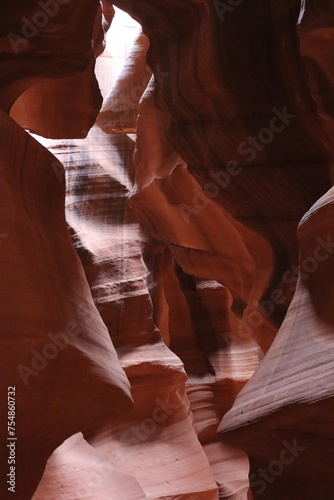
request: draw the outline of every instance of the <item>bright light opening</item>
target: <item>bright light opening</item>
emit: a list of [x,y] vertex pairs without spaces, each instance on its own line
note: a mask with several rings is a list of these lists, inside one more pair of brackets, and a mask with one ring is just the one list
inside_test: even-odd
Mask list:
[[121,71],[127,56],[141,27],[133,18],[123,11],[115,7],[115,15],[106,37],[106,48],[102,55],[97,58],[95,72],[103,98],[105,98],[114,85],[117,78]]

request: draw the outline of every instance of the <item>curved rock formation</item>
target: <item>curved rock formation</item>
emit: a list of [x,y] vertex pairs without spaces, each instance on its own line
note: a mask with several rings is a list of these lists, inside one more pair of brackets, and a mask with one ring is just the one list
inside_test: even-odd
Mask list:
[[[5,450],[7,437],[17,438],[16,495],[21,499],[30,498],[40,479],[47,460],[54,449],[75,432],[82,431],[93,433],[103,419],[124,411],[131,405],[130,388],[104,324],[95,307],[78,257],[71,242],[64,210],[65,182],[57,159],[1,110],[1,188],[5,210],[1,216],[4,238],[1,247],[1,259],[5,275],[1,283],[1,302],[2,345],[6,356],[1,379],[1,394],[7,394],[7,386],[15,387],[16,406],[15,423],[7,429],[6,408],[2,405],[2,417],[1,445]],[[2,470],[8,470],[7,455],[2,453]],[[4,497],[8,486],[2,482],[1,486]]]
[[[333,330],[333,312],[331,296],[334,244],[331,220],[333,208],[333,188],[303,216],[298,230],[300,250],[300,269],[296,291],[287,315],[267,355],[250,381],[237,397],[232,409],[226,414],[220,427],[223,440],[246,450],[251,459],[250,479],[255,498],[275,499],[288,498],[302,498],[306,500],[317,498],[330,498],[334,487],[332,468],[334,453],[332,424],[333,398],[333,360],[331,354]],[[312,380],[307,384],[305,378]]]
[[124,65],[122,72],[119,76],[115,86],[105,99],[97,120],[98,124],[105,133],[115,133],[119,132],[128,133],[132,133],[136,132],[136,121],[138,113],[138,103],[148,84],[151,74],[149,69],[146,64],[146,54],[148,47],[148,39],[143,33],[139,33],[134,43],[131,51]]
[[[333,491],[332,402],[332,343],[331,270],[333,249],[331,222],[333,199],[330,176],[333,157],[332,67],[333,9],[330,1],[298,0],[267,1],[169,0],[114,0],[51,0],[10,2],[4,1],[0,26],[0,135],[1,183],[4,193],[0,250],[5,271],[1,286],[3,328],[1,339],[5,354],[1,394],[15,393],[15,422],[2,430],[1,447],[9,452],[1,456],[3,470],[15,478],[1,484],[3,498],[14,497],[8,486],[14,480],[17,499],[175,500],[330,499]],[[98,66],[94,63],[105,47],[105,33],[116,20],[118,6],[140,23],[141,29],[117,79],[112,45]],[[15,475],[8,459],[15,454]],[[101,89],[110,91],[102,104]]]
[[[150,275],[145,261],[151,262],[146,253],[151,253],[154,244],[143,231],[136,217],[126,203],[131,189],[133,142],[125,135],[109,136],[94,126],[85,141],[69,141],[54,145],[50,142],[43,141],[58,157],[66,167],[67,187],[66,210],[76,250],[81,258],[89,285],[101,316],[107,327],[121,363],[131,383],[134,408],[118,418],[112,417],[108,423],[101,422],[99,436],[85,434],[88,440],[97,451],[101,459],[139,483],[147,498],[166,498],[178,495],[182,498],[217,498],[217,489],[205,455],[193,427],[193,421],[185,391],[186,374],[181,361],[164,343],[153,319],[153,310],[150,290],[153,285],[151,280],[160,280],[160,273],[152,270]],[[161,474],[161,457],[162,453],[164,457],[163,474]],[[180,477],[178,470],[192,471]],[[65,464],[67,459],[60,449],[62,459]],[[77,155],[73,154],[77,145]]]

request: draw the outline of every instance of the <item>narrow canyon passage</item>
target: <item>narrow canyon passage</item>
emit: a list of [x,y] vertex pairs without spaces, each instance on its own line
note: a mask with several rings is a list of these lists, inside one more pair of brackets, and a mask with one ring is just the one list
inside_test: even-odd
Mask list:
[[3,263],[1,294],[2,345],[1,408],[1,498],[24,500],[159,500],[330,500],[334,495],[333,462],[333,303],[334,237],[332,223],[333,192],[331,174],[333,156],[332,59],[334,8],[330,0],[318,5],[315,0],[227,0],[142,0],[101,0],[24,0],[14,3],[4,0],[0,25],[0,143],[2,202],[0,253]]

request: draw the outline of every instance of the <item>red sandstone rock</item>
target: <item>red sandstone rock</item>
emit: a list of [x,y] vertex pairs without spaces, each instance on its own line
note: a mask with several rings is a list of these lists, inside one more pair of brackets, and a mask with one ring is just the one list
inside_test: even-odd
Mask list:
[[120,132],[132,133],[136,131],[136,121],[138,113],[138,104],[152,74],[146,64],[146,54],[148,46],[148,38],[142,33],[140,33],[134,42],[133,47],[124,65],[124,67],[114,87],[110,92],[104,101],[101,111],[98,117],[97,122],[103,131],[107,133]]
[[[8,34],[22,31],[22,16],[31,19],[36,13],[30,1],[4,2],[0,27],[1,172],[5,206],[0,248],[6,271],[2,283],[5,366],[3,384],[17,386],[17,498],[58,498],[202,500],[261,498],[270,500],[331,498],[333,490],[331,339],[332,195],[330,176],[332,159],[331,58],[333,14],[330,2],[292,1],[212,2],[208,0],[146,0],[118,0],[114,2],[141,23],[142,29],[120,75],[103,104],[95,125],[85,140],[68,140],[86,137],[101,107],[101,94],[94,74],[95,58],[103,51],[105,33],[115,13],[110,2],[72,0],[59,6],[59,12],[33,35],[19,40]],[[70,343],[30,377],[20,366],[29,366],[33,349],[43,350],[52,333],[69,329]],[[41,140],[40,145],[20,127],[58,141]],[[99,66],[107,73],[113,54]],[[92,477],[97,479],[98,486],[92,491]],[[62,165],[66,172],[66,197]]]
[[[1,380],[1,394],[6,395],[8,385],[16,388],[16,419],[15,434],[17,438],[16,485],[16,498],[29,499],[37,486],[48,458],[54,449],[75,432],[89,430],[91,434],[105,417],[124,412],[131,402],[129,383],[121,367],[106,328],[94,305],[80,262],[71,243],[64,211],[65,183],[61,163],[2,111],[0,140],[1,160],[1,189],[5,211],[1,213],[3,237],[1,248],[1,259],[5,274],[1,282],[1,297],[2,351],[5,357]],[[1,447],[5,450],[7,431],[4,415],[5,407],[2,403]],[[2,470],[7,470],[7,456],[2,454]],[[2,497],[6,498],[7,485],[1,482]]]
[[[133,145],[126,135],[108,136],[95,126],[85,141],[77,141],[77,155],[73,157],[73,141],[54,144],[50,141],[43,141],[66,164],[67,190],[67,219],[71,227],[76,248],[80,256],[99,311],[108,329],[122,365],[131,383],[134,402],[134,410],[121,415],[119,419],[114,417],[107,423],[101,422],[101,430],[98,436],[87,434],[86,438],[104,460],[139,483],[147,498],[208,498],[214,500],[218,498],[218,491],[205,454],[198,440],[185,390],[186,375],[181,360],[165,345],[153,319],[151,289],[154,285],[149,278],[148,267],[151,261],[147,256],[146,246],[155,246],[142,229],[136,217],[126,202],[132,187],[131,172],[133,168],[130,154],[133,150]],[[152,270],[151,280],[159,280],[160,274]],[[59,472],[56,479],[61,484],[65,483]],[[60,459],[66,462],[67,458],[62,454]],[[160,467],[163,455],[163,475]],[[95,158],[91,165],[88,158]]]
[[[287,498],[302,498],[306,500],[317,498],[330,498],[334,485],[331,467],[334,456],[332,422],[333,400],[333,362],[331,354],[333,315],[331,303],[334,244],[331,221],[333,201],[332,188],[303,217],[298,230],[300,249],[300,271],[295,295],[285,319],[267,355],[252,378],[237,397],[232,409],[226,414],[220,427],[222,439],[247,451],[251,460],[251,482],[254,498],[276,499]],[[260,467],[267,471],[267,478],[260,475]]]
[[114,498],[120,500],[143,500],[147,498],[137,482],[130,476],[123,473],[115,468],[110,461],[104,460],[99,455],[83,438],[81,434],[76,434],[64,442],[53,454],[48,461],[44,475],[32,500],[44,500],[48,498],[65,498],[70,499],[79,498],[83,500],[95,498],[101,500],[107,500]]

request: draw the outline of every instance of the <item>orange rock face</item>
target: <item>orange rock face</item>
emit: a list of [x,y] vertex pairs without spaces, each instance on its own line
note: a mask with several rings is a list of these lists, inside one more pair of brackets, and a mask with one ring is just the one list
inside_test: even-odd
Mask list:
[[271,0],[195,0],[145,1],[49,0],[12,2],[4,0],[0,25],[0,181],[2,193],[0,252],[3,268],[1,283],[1,342],[3,357],[1,383],[1,499],[182,500],[330,500],[334,492],[333,403],[333,278],[334,236],[332,226],[333,189],[331,183],[333,140],[332,82],[333,8],[329,1]]

